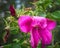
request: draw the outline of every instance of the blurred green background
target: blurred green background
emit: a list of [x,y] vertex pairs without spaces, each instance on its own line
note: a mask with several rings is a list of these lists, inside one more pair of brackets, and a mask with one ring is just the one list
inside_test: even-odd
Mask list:
[[[14,5],[14,7],[18,18],[20,15],[28,15],[37,16],[41,16],[55,20],[57,22],[57,26],[56,27],[53,31],[52,34],[53,32],[53,41],[50,45],[46,45],[46,48],[60,48],[60,0],[0,0],[0,48],[31,48],[29,40],[30,40],[30,35],[28,34],[22,33],[19,29],[17,22],[17,19],[15,17],[10,14],[9,7],[10,5]],[[39,42],[38,47],[39,48],[40,48],[41,44]]]

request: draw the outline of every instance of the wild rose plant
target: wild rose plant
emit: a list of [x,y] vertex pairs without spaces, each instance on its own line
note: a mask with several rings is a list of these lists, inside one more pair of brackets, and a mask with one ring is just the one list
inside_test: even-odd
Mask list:
[[29,32],[30,34],[30,39],[31,47],[33,48],[37,48],[37,46],[39,42],[40,40],[42,44],[42,47],[40,48],[45,48],[45,45],[50,44],[51,44],[52,40],[52,31],[55,27],[56,26],[56,22],[53,20],[43,17],[37,16],[33,16],[23,15],[19,17],[18,22],[19,27],[22,32],[27,33]]

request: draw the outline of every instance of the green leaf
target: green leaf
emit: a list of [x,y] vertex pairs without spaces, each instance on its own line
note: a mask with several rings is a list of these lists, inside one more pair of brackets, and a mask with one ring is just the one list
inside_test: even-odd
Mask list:
[[13,44],[4,45],[4,47],[2,48],[21,48],[20,43],[11,43]]
[[2,48],[12,48],[11,45],[12,44],[7,44],[9,45],[4,45],[4,47]]
[[51,46],[47,46],[47,48],[53,48]]
[[52,13],[52,16],[57,19],[60,19],[60,11],[56,11]]

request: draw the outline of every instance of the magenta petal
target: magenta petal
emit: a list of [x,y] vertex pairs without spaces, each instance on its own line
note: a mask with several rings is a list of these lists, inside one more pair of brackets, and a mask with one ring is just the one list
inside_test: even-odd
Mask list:
[[37,48],[38,43],[40,38],[38,32],[37,28],[33,28],[31,32],[30,31],[31,35],[31,44],[32,48]]
[[51,30],[55,28],[56,26],[56,22],[52,20],[48,19],[47,20],[47,29]]
[[41,44],[41,48],[46,48],[46,45],[42,43]]
[[33,16],[33,18],[34,24],[33,25],[35,24],[36,26],[36,24],[40,26],[41,28],[45,28],[47,26],[46,19],[47,18],[37,16]]
[[18,24],[21,31],[26,33],[30,31],[31,27],[32,19],[30,16],[24,15],[26,16],[20,16],[20,18],[18,20]]
[[52,41],[52,32],[48,31],[50,30],[44,29],[46,30],[41,30],[40,34],[40,36],[41,34],[42,44],[50,44]]

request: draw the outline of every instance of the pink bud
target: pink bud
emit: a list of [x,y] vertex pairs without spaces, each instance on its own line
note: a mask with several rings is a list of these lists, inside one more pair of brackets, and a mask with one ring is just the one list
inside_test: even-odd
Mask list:
[[15,16],[16,14],[15,9],[13,5],[10,5],[9,9],[12,16]]

